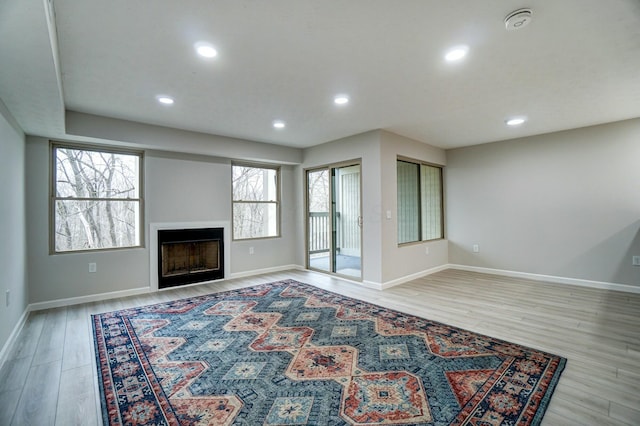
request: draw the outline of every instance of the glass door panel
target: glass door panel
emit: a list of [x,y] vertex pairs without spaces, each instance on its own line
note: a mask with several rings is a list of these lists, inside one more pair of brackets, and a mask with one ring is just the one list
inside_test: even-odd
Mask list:
[[360,279],[362,275],[361,248],[361,230],[362,224],[360,186],[360,163],[346,166],[338,166],[306,171],[307,197],[307,264],[309,268],[347,276]]
[[330,272],[332,271],[330,237],[331,230],[330,223],[330,213],[329,202],[330,198],[329,177],[329,169],[322,169],[307,172],[307,203],[308,221],[307,226],[308,232],[307,239],[308,243],[307,252],[308,257],[307,262],[309,268]]
[[333,213],[332,217],[334,225],[333,240],[334,245],[333,256],[334,272],[344,275],[361,278],[361,238],[360,185],[360,164],[343,167],[332,168],[332,201]]

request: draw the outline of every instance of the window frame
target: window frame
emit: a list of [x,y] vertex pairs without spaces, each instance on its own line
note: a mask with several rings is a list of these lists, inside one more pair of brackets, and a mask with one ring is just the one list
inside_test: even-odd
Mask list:
[[[144,185],[144,151],[108,146],[89,144],[84,144],[54,141],[50,141],[49,146],[50,181],[49,188],[49,255],[60,255],[80,253],[114,251],[145,248],[145,218]],[[56,213],[55,208],[57,200],[75,200],[86,201],[90,200],[101,201],[110,201],[119,200],[134,201],[139,203],[138,221],[139,227],[138,232],[139,240],[137,245],[118,247],[90,248],[71,250],[57,251],[55,234],[56,226]],[[56,150],[59,148],[98,152],[110,154],[114,154],[133,155],[138,157],[138,198],[90,198],[57,197],[57,159]]]
[[[232,241],[246,241],[267,239],[280,238],[281,234],[281,189],[282,185],[281,178],[281,166],[270,164],[249,162],[233,161],[231,163],[231,236]],[[276,171],[276,201],[242,200],[236,200],[234,196],[234,183],[233,181],[234,167],[241,167],[259,169],[268,169]],[[275,205],[276,211],[276,235],[263,236],[255,237],[237,238],[235,234],[234,209],[235,204],[256,204]]]
[[[413,245],[433,241],[441,240],[445,239],[445,226],[444,203],[444,166],[407,157],[401,156],[397,156],[396,161],[396,203],[398,200],[398,185],[397,181],[398,169],[398,162],[403,162],[413,164],[418,166],[418,177],[417,175],[418,195],[419,199],[417,200],[418,210],[417,219],[418,217],[418,239],[413,241],[399,242],[399,235],[398,231],[399,225],[399,215],[398,213],[399,205],[396,206],[396,216],[398,221],[396,227],[396,240],[398,247]],[[423,239],[423,230],[424,226],[422,216],[423,211],[422,206],[424,202],[423,198],[422,177],[422,166],[434,168],[439,170],[440,184],[438,189],[440,196],[439,210],[440,222],[440,226],[439,237],[427,239]]]

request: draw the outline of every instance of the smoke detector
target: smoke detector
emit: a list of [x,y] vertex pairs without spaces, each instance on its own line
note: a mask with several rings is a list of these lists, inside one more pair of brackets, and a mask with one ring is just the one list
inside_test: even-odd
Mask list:
[[531,22],[532,18],[532,13],[531,9],[520,9],[508,14],[504,21],[505,26],[508,31],[521,29],[526,26]]

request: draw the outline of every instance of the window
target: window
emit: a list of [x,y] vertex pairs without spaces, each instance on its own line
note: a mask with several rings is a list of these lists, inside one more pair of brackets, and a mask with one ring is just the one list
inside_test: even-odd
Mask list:
[[51,208],[52,225],[51,246],[54,253],[88,250],[121,248],[141,246],[142,236],[142,198],[141,183],[142,153],[52,144],[52,195]]
[[233,240],[272,237],[279,237],[279,167],[242,165],[232,164]]
[[398,159],[397,161],[398,239],[399,244],[443,238],[443,225],[442,168],[421,163]]

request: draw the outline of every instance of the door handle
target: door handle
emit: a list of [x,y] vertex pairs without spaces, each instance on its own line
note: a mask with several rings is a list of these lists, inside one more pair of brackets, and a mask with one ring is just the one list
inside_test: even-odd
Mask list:
[[358,225],[361,229],[362,227],[363,222],[363,218],[362,216],[358,216]]

